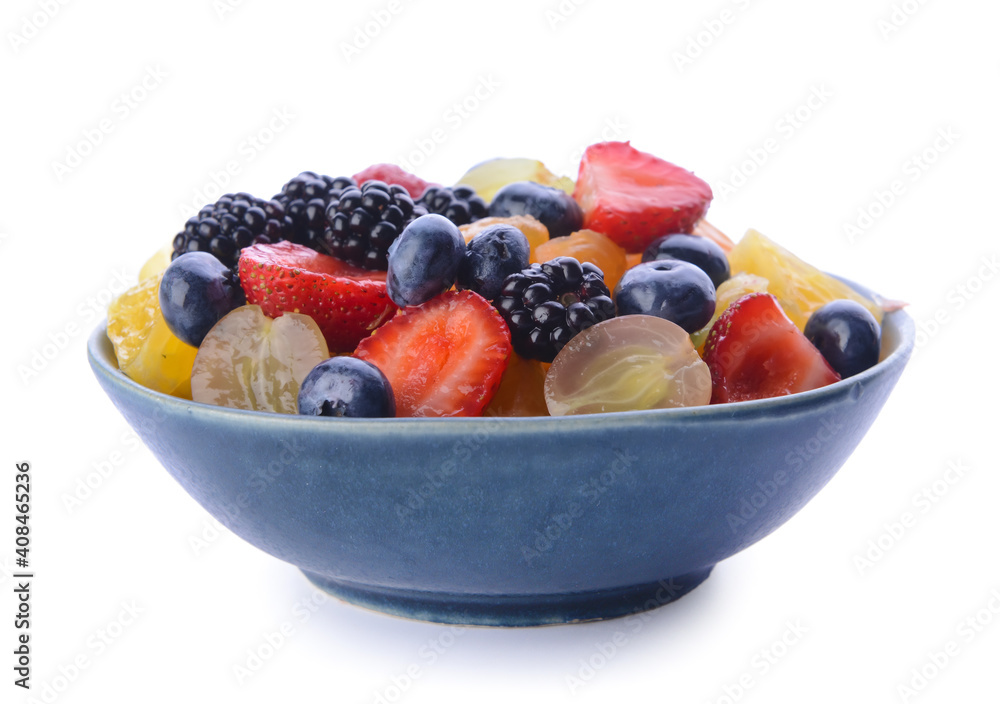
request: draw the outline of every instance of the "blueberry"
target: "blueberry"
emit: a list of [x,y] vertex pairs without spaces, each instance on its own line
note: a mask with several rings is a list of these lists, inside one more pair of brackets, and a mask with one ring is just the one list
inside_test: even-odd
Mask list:
[[457,285],[458,290],[471,289],[491,302],[499,295],[504,279],[509,275],[519,272],[529,266],[530,246],[524,234],[515,227],[500,224],[488,227],[473,237],[463,258],[458,272]]
[[527,181],[509,183],[497,191],[490,205],[489,215],[497,217],[504,217],[516,215],[530,215],[544,224],[549,232],[550,238],[567,236],[583,228],[583,211],[573,198],[562,190]]
[[673,258],[689,262],[703,270],[709,277],[716,288],[730,277],[730,267],[725,253],[719,245],[705,237],[694,235],[680,233],[665,235],[652,242],[643,253],[642,260],[644,262]]
[[806,324],[804,334],[817,348],[833,369],[843,378],[850,377],[875,365],[878,361],[880,353],[880,326],[872,314],[859,303],[847,299],[832,301],[813,312]]
[[466,250],[464,238],[457,226],[443,216],[436,214],[427,214],[419,217],[408,225],[388,250],[387,292],[391,299],[400,307],[419,305],[450,289],[456,280],[460,263]]
[[298,412],[303,415],[364,418],[395,417],[396,411],[394,396],[390,383],[380,370],[368,362],[353,357],[342,356],[330,358],[314,367],[304,379],[298,394]]
[[175,258],[164,272],[158,294],[161,311],[170,330],[183,342],[198,347],[211,328],[225,315],[246,302],[244,292],[238,283],[234,282],[232,272],[211,253],[197,251],[185,253]]
[[615,291],[617,315],[641,314],[657,316],[675,323],[689,333],[699,330],[710,321],[714,313],[716,302],[715,289],[709,276],[698,267],[688,262],[676,259],[666,259],[638,264],[627,271],[620,280]]

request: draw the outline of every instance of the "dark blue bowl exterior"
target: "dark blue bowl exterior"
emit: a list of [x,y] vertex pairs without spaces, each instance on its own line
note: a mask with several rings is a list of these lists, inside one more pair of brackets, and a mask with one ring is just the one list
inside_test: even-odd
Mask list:
[[[570,620],[565,614],[546,618],[544,605],[563,595],[621,591],[692,573],[703,579],[710,567],[774,531],[815,495],[844,463],[873,422],[903,370],[913,346],[913,321],[902,311],[887,315],[883,327],[885,359],[872,369],[829,387],[789,397],[711,407],[557,418],[501,419],[325,419],[236,411],[174,399],[138,386],[119,371],[102,325],[89,339],[90,360],[101,386],[158,459],[194,498],[231,530],[258,547],[305,570],[312,580],[351,599],[391,611],[392,593],[425,595],[432,601],[471,599],[488,613],[490,602],[536,603],[538,613],[520,619],[504,614],[444,617],[434,608],[399,607],[401,613],[439,620],[507,624]],[[573,611],[573,618],[617,615],[612,608]]]

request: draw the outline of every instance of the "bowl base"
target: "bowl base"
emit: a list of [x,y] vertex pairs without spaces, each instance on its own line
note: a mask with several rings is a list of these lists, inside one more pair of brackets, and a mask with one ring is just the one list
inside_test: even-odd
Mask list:
[[545,595],[477,595],[430,592],[363,585],[332,579],[304,570],[305,576],[318,588],[348,603],[399,617],[445,624],[511,627],[520,627],[575,623],[616,618],[657,608],[684,596],[703,582],[713,569],[713,565],[686,574],[639,585],[587,592]]

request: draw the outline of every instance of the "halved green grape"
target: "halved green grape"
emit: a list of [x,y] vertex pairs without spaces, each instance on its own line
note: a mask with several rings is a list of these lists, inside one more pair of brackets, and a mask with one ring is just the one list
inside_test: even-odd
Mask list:
[[315,366],[330,357],[325,338],[314,320],[307,315],[287,313],[275,319],[268,318],[257,305],[247,305],[236,309],[225,316],[210,330],[198,350],[191,376],[192,400],[204,403],[235,408],[294,414],[298,412],[297,401],[299,387],[306,376]]
[[689,335],[678,325],[659,317],[642,315],[626,315],[601,322],[573,337],[557,355],[546,375],[545,398],[549,413],[554,416],[708,405],[711,399],[711,373],[695,350]]
[[560,189],[572,196],[575,183],[567,177],[558,177],[553,173],[540,161],[524,158],[496,158],[481,163],[473,167],[460,178],[457,183],[472,187],[483,200],[489,203],[500,188],[511,183],[522,181],[531,181]]

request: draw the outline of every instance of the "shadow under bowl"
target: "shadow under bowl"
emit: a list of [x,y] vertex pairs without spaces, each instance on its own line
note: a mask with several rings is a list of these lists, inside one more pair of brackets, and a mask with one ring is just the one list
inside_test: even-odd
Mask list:
[[552,418],[335,419],[241,411],[185,401],[143,388],[120,372],[103,324],[89,337],[88,358],[101,386],[151,451],[189,494],[230,530],[267,553],[298,566],[315,585],[349,602],[399,616],[444,623],[525,626],[611,618],[660,606],[683,595],[705,580],[715,565],[773,532],[807,503],[847,460],[875,419],[900,376],[914,346],[914,322],[904,311],[884,316],[882,361],[868,371],[821,389],[785,397],[705,407]]

